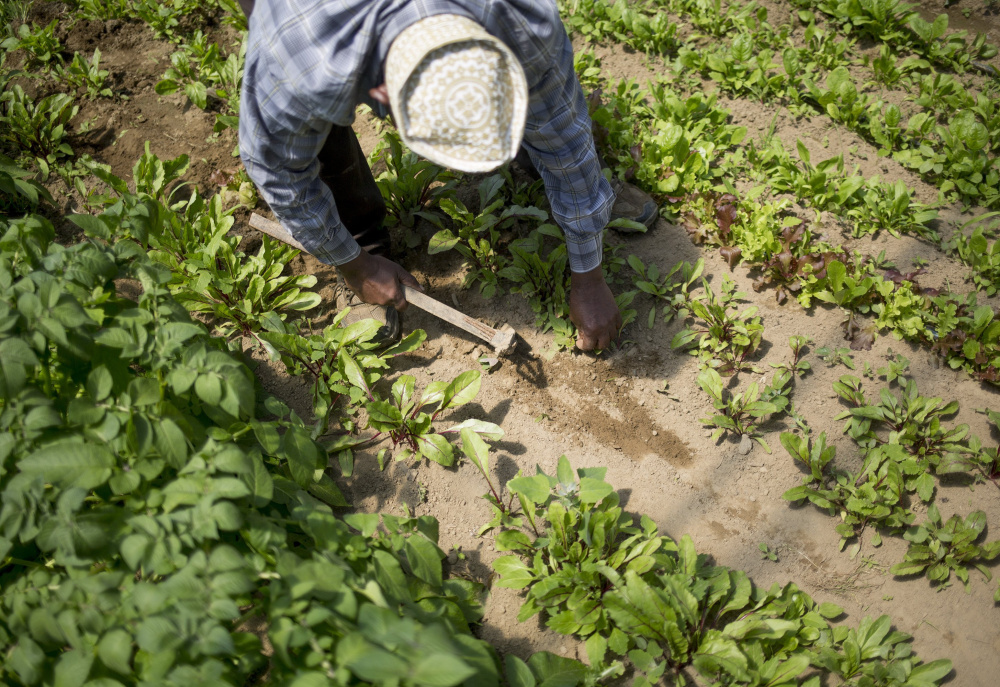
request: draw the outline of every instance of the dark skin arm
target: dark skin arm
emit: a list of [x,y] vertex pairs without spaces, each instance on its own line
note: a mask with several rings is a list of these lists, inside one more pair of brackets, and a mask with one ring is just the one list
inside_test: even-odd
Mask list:
[[605,280],[600,266],[588,272],[573,273],[571,277],[570,299],[570,319],[578,330],[577,347],[584,351],[607,349],[611,343],[617,341],[622,324],[622,318],[612,293]]

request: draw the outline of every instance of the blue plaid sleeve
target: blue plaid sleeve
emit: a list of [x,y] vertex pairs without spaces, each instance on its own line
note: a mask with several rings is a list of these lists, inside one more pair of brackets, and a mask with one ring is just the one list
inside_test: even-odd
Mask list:
[[[360,254],[361,249],[342,222],[331,191],[319,178],[320,164],[317,158],[332,127],[331,120],[313,115],[314,109],[296,96],[301,92],[294,80],[309,77],[300,70],[277,68],[255,58],[268,53],[271,60],[281,60],[281,53],[272,49],[267,32],[253,32],[245,70],[241,103],[239,136],[240,154],[249,175],[283,226],[312,254],[324,263],[338,265],[350,261]],[[317,44],[314,48],[318,62],[322,46]],[[255,13],[252,20],[263,19]]]
[[524,139],[524,146],[543,179],[554,219],[565,232],[570,269],[574,272],[589,271],[601,265],[603,231],[609,220],[614,200],[614,194],[608,181],[604,178],[592,135],[591,121],[579,82],[574,72],[572,47],[564,31],[560,28],[564,41],[558,61],[533,85],[530,95],[529,110]]

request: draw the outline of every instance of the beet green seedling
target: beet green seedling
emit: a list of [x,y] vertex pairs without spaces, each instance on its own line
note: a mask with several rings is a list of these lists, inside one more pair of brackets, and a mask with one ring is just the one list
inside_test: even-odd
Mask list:
[[816,353],[820,358],[829,368],[841,364],[850,369],[855,371],[856,367],[850,349],[846,347],[840,347],[834,350],[829,347],[821,347],[816,350]]
[[752,306],[735,314],[729,312],[731,304],[745,297],[744,293],[735,291],[735,285],[726,275],[721,286],[720,295],[716,296],[706,281],[702,280],[706,297],[702,300],[691,300],[690,305],[692,315],[700,321],[697,328],[684,329],[676,334],[671,343],[672,348],[684,348],[696,343],[691,354],[698,356],[704,366],[716,369],[722,374],[729,376],[747,369],[754,369],[748,360],[756,352],[762,341],[763,327],[761,318],[755,314],[759,308]]
[[983,563],[1000,556],[1000,539],[980,545],[976,544],[986,527],[986,514],[982,511],[975,511],[964,518],[956,514],[944,522],[936,506],[932,504],[928,509],[926,522],[909,528],[903,536],[910,544],[903,562],[893,566],[890,570],[895,575],[903,576],[924,573],[932,581],[947,586],[952,572],[962,581],[968,591],[969,583],[968,565],[975,566],[989,581],[993,576]]
[[787,373],[791,376],[803,376],[811,370],[811,363],[802,359],[812,342],[809,337],[798,335],[794,335],[789,338],[789,347],[791,348],[793,356],[791,361],[783,363],[772,363],[771,366],[777,369]]
[[702,371],[698,377],[698,383],[711,398],[714,408],[721,413],[699,420],[704,424],[716,427],[712,435],[712,440],[717,440],[728,432],[748,436],[756,440],[770,454],[770,448],[758,431],[759,426],[767,417],[784,411],[788,404],[789,382],[792,375],[786,371],[775,372],[770,385],[760,388],[757,381],[751,383],[745,392],[738,395],[724,391],[722,377],[714,370],[709,368]]
[[657,265],[651,263],[648,267],[634,254],[628,257],[627,262],[636,275],[633,279],[635,287],[653,298],[654,302],[647,319],[647,327],[652,328],[655,323],[658,308],[662,307],[661,313],[664,324],[669,323],[675,316],[683,320],[689,316],[689,304],[693,297],[690,291],[693,285],[702,275],[704,268],[704,262],[701,258],[693,265],[683,261],[676,264],[666,273],[661,273]]

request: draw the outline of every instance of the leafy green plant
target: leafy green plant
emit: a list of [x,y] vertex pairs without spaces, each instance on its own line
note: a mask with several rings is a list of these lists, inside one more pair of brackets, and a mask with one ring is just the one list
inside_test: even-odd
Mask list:
[[857,32],[862,35],[891,44],[907,36],[906,26],[911,16],[915,14],[912,10],[912,6],[899,0],[826,0],[821,2],[815,3],[820,10],[828,14],[848,32]]
[[423,216],[441,229],[430,240],[427,253],[434,254],[454,249],[467,259],[468,271],[463,282],[465,289],[479,281],[481,293],[489,299],[498,292],[498,275],[506,265],[506,260],[499,248],[501,232],[511,229],[521,220],[545,221],[549,216],[544,211],[531,207],[510,206],[500,212],[506,200],[499,194],[505,180],[498,174],[484,179],[478,187],[480,206],[479,214],[474,214],[459,200],[448,198],[442,199],[440,203],[442,210],[454,223],[457,235],[450,229],[444,228],[438,216],[428,214]]
[[223,196],[223,200],[227,207],[231,207],[236,204],[242,205],[251,209],[255,207],[259,199],[259,195],[256,187],[244,168],[241,167],[235,170],[218,170],[209,178],[221,187],[220,192]]
[[852,370],[856,369],[850,349],[846,347],[839,347],[834,350],[829,347],[820,347],[815,351],[821,360],[829,367],[833,367],[839,364],[844,366]]
[[789,346],[792,352],[792,357],[791,361],[784,363],[772,363],[771,366],[789,375],[793,378],[796,376],[803,376],[811,370],[811,364],[803,358],[807,351],[809,346],[813,343],[809,337],[798,335],[794,335],[789,338]]
[[683,98],[666,82],[653,83],[648,94],[632,81],[623,80],[608,88],[607,92],[595,91],[588,100],[588,107],[594,126],[595,142],[615,175],[626,180],[633,180],[650,192],[675,198],[694,191],[707,191],[723,174],[721,169],[711,164],[718,152],[740,143],[746,135],[746,127],[728,124],[728,112],[716,106],[717,96],[697,93]]
[[495,560],[494,568],[500,575],[499,586],[527,590],[518,618],[523,621],[540,613],[550,629],[584,639],[591,665],[607,678],[623,672],[619,657],[627,656],[636,672],[634,684],[645,687],[665,681],[683,685],[709,680],[719,685],[789,684],[814,665],[845,680],[874,681],[877,675],[896,670],[903,680],[922,680],[934,685],[951,671],[951,662],[944,660],[921,665],[912,659],[906,634],[892,632],[889,617],[863,620],[858,628],[832,627],[826,619],[840,616],[843,610],[831,604],[817,604],[793,584],[757,590],[743,572],[710,565],[686,535],[679,543],[657,533],[655,522],[643,515],[638,525],[621,510],[619,497],[604,479],[605,468],[572,469],[566,457],[560,457],[556,477],[542,473],[516,477],[507,484],[521,506],[526,529],[507,529],[496,536],[497,549],[515,553]]
[[503,432],[496,424],[473,419],[439,432],[434,431],[433,425],[442,413],[462,406],[472,401],[478,393],[481,383],[481,371],[468,371],[447,382],[439,380],[429,383],[419,399],[415,394],[415,378],[408,375],[400,376],[392,386],[390,399],[382,400],[374,396],[359,367],[354,371],[348,359],[344,357],[345,375],[351,383],[369,394],[365,408],[368,416],[367,427],[378,432],[368,441],[377,441],[384,436],[390,439],[393,449],[403,446],[394,456],[397,461],[426,458],[446,466],[452,465],[455,459],[454,450],[447,435],[461,436],[465,430],[495,440],[502,438]]
[[[413,228],[417,216],[423,213],[436,213],[441,200],[451,197],[459,176],[419,156],[405,148],[397,132],[387,128],[382,139],[369,157],[369,163],[374,169],[381,161],[386,169],[375,178],[385,203],[389,221],[409,228]],[[416,234],[407,232],[407,247],[415,247],[413,239],[420,240]]]
[[827,75],[824,88],[819,87],[810,79],[803,80],[810,98],[816,103],[817,107],[835,121],[840,122],[850,128],[857,128],[867,121],[873,105],[867,95],[859,92],[849,71],[843,66],[836,68]]
[[503,486],[495,483],[491,474],[489,458],[489,446],[483,439],[480,433],[467,426],[460,430],[462,452],[473,464],[483,477],[490,491],[482,497],[490,506],[493,516],[490,521],[482,526],[477,533],[477,537],[499,527],[507,528],[520,527],[523,523],[523,519],[513,514],[513,503],[515,496],[508,492],[506,502],[503,495]]
[[935,242],[939,240],[937,233],[928,227],[928,223],[937,218],[938,212],[913,201],[913,191],[901,181],[883,184],[870,181],[868,190],[862,197],[862,203],[848,211],[847,215],[855,220],[854,236],[859,237],[866,234],[876,234],[883,229],[898,238],[903,234],[914,234]]
[[758,549],[761,551],[761,560],[768,560],[772,562],[778,562],[778,552],[767,544],[762,542],[758,544]]
[[648,267],[633,253],[626,260],[635,273],[633,283],[638,290],[652,297],[654,301],[647,318],[647,325],[650,329],[654,326],[658,309],[662,308],[660,311],[664,324],[669,323],[675,316],[683,320],[690,315],[689,304],[692,299],[691,288],[704,272],[704,262],[701,258],[693,265],[683,261],[676,263],[668,272],[662,273],[657,265],[651,263]]
[[76,10],[78,16],[88,19],[108,20],[113,19],[127,19],[131,11],[128,0],[72,0],[72,4]]
[[967,41],[967,32],[963,31],[948,32],[949,16],[943,13],[937,16],[933,22],[928,22],[914,12],[909,18],[908,25],[912,32],[911,42],[915,51],[934,63],[951,68],[960,73],[972,67],[974,61],[989,59],[997,55],[997,47],[986,43],[986,34],[978,34],[970,45]]
[[[537,315],[536,326],[545,327],[549,313],[568,317],[568,297],[569,281],[568,258],[563,235],[559,228],[552,224],[543,224],[523,238],[512,241],[509,245],[510,262],[498,272],[498,276],[512,283],[510,293],[518,293],[527,298],[532,309]],[[545,237],[555,238],[558,243],[546,253]]]
[[37,102],[31,99],[19,85],[15,84],[0,96],[0,122],[3,126],[2,138],[17,150],[23,151],[29,160],[32,156],[44,179],[48,178],[50,167],[63,158],[70,156],[74,153],[66,141],[68,125],[80,108],[74,104],[72,96],[65,94],[55,94],[47,96]]
[[987,152],[986,147],[990,139],[990,132],[971,110],[963,110],[952,117],[946,127],[938,124],[935,128],[939,141],[921,143],[918,147],[898,151],[894,156],[901,164],[917,171],[929,180],[935,183],[952,199],[960,199],[966,202],[978,202],[988,208],[996,207],[1000,200],[1000,191],[996,190],[1000,181],[1000,172]]
[[31,68],[41,66],[45,71],[61,62],[62,45],[54,33],[58,23],[58,18],[54,20],[44,27],[37,27],[28,23],[23,23],[18,27],[16,35],[8,37],[0,43],[0,48],[6,51],[23,50],[26,55],[25,68]]
[[109,72],[99,68],[101,53],[96,47],[92,59],[87,59],[78,53],[74,54],[74,58],[67,67],[58,69],[58,77],[74,88],[86,88],[86,94],[91,100],[100,97],[113,97],[112,91],[104,84]]
[[991,561],[1000,555],[1000,540],[980,544],[976,543],[986,529],[986,514],[982,511],[976,511],[965,517],[956,514],[944,522],[936,506],[932,504],[928,507],[927,519],[924,523],[910,527],[903,536],[910,543],[903,561],[893,566],[890,570],[894,575],[904,576],[924,573],[932,582],[947,585],[953,572],[965,585],[968,592],[969,578],[968,566],[974,566],[982,572],[988,582],[993,576],[981,561]]
[[610,38],[643,52],[665,55],[675,52],[679,44],[678,27],[665,13],[648,14],[639,9],[634,8],[625,0],[616,0],[613,4],[600,0],[561,0],[562,17],[567,28],[594,42],[600,42]]
[[151,0],[132,0],[129,4],[130,13],[145,22],[153,31],[156,37],[179,43],[185,41],[185,32],[190,32],[194,26],[203,28],[212,20],[217,18],[219,7],[224,10],[223,21],[233,26],[238,31],[245,33],[247,29],[246,17],[236,0],[213,0],[209,2],[201,2],[197,0],[169,0],[162,2]]
[[[844,547],[849,540],[860,535],[871,524],[877,528],[872,537],[873,544],[881,545],[879,529],[896,533],[911,523],[914,516],[904,505],[903,496],[906,490],[901,464],[907,462],[904,454],[898,446],[876,447],[866,453],[862,468],[857,474],[843,470],[834,465],[835,448],[826,444],[826,436],[823,432],[815,443],[791,433],[782,433],[781,442],[788,452],[808,468],[809,474],[803,480],[803,484],[785,492],[783,498],[792,502],[808,501],[833,516],[839,514],[841,521],[834,529],[841,535],[840,548]],[[912,468],[911,473],[922,473],[919,467],[910,460],[906,467]]]
[[788,405],[789,383],[792,375],[786,371],[778,371],[773,375],[770,385],[761,388],[755,380],[742,394],[727,393],[723,386],[722,377],[713,369],[709,368],[701,371],[697,380],[702,389],[709,395],[714,407],[719,413],[709,418],[699,420],[704,424],[715,428],[711,438],[716,441],[729,432],[754,439],[770,454],[770,448],[759,432],[759,426],[769,417],[783,412]]
[[910,362],[906,357],[901,354],[894,354],[890,347],[887,354],[888,364],[877,369],[876,373],[890,384],[894,382],[902,385],[906,382],[906,374],[910,366]]
[[246,40],[241,41],[239,50],[224,56],[218,44],[212,43],[202,31],[198,30],[171,55],[171,66],[154,88],[157,94],[166,95],[182,90],[191,102],[201,109],[208,110],[210,96],[223,104],[222,113],[217,116],[216,131],[234,126],[239,112],[239,102],[245,58]]
[[15,36],[16,32],[14,28],[26,23],[30,12],[31,4],[29,0],[12,0],[0,5],[0,37],[4,40]]
[[[4,473],[0,477],[4,505],[0,512],[0,646],[5,656],[0,675],[6,685],[36,685],[46,673],[90,679],[175,683],[204,676],[215,684],[241,685],[264,668],[279,683],[339,674],[346,680],[406,679],[416,685],[456,685],[473,676],[482,685],[499,681],[493,650],[467,633],[481,615],[475,583],[444,579],[434,518],[385,517],[367,514],[337,518],[328,503],[345,503],[325,469],[324,448],[312,440],[302,422],[275,399],[257,399],[251,371],[229,355],[173,300],[165,286],[170,276],[131,241],[107,246],[91,241],[67,248],[53,244],[54,230],[44,219],[33,217],[13,222],[0,245],[0,289]],[[117,296],[114,279],[138,278],[144,286],[136,303]],[[261,638],[242,629],[249,617],[263,618],[274,652],[262,653]],[[390,611],[352,590],[375,590],[398,610]],[[52,618],[44,627],[26,622],[28,616]],[[293,591],[293,580],[312,581]]]
[[973,232],[967,236],[960,231],[955,233],[948,247],[956,252],[959,259],[970,268],[968,279],[973,282],[977,290],[982,291],[988,296],[993,296],[1000,288],[1000,242],[995,240],[989,244],[984,221],[996,216],[1000,213],[989,213],[965,224],[974,224]]
[[32,178],[31,174],[16,165],[14,161],[0,153],[0,226],[5,225],[4,219],[16,217],[36,207],[43,200],[52,203],[52,198],[47,189]]
[[784,95],[789,74],[777,72],[779,64],[774,61],[774,51],[755,43],[755,36],[749,32],[742,32],[733,38],[728,46],[722,46],[712,52],[704,53],[688,49],[682,50],[679,61],[687,67],[699,69],[709,78],[719,83],[720,87],[735,96],[751,96],[762,102]]
[[690,308],[693,317],[699,319],[702,326],[695,328],[686,328],[677,333],[671,343],[671,348],[685,348],[696,344],[690,353],[699,357],[703,365],[714,369],[725,375],[731,375],[752,367],[749,360],[756,352],[762,341],[763,329],[761,318],[756,316],[757,306],[751,306],[738,313],[729,313],[731,305],[746,295],[736,291],[735,284],[725,276],[718,297],[704,279],[705,298],[691,301]]

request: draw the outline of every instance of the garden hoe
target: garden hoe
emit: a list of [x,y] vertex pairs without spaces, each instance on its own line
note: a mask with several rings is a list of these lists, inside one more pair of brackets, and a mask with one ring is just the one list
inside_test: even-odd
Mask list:
[[[490,344],[498,356],[506,356],[515,349],[518,338],[514,329],[506,324],[496,330],[479,321],[464,314],[459,311],[408,286],[403,285],[407,302],[452,324]],[[306,252],[304,247],[297,241],[278,223],[253,213],[250,219],[250,226],[274,238]]]

